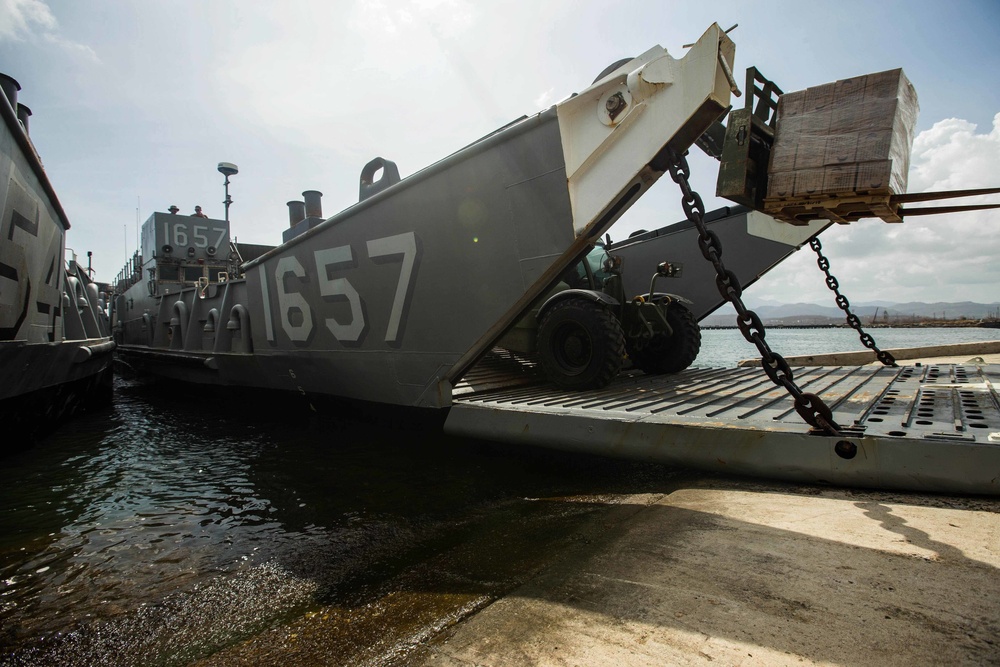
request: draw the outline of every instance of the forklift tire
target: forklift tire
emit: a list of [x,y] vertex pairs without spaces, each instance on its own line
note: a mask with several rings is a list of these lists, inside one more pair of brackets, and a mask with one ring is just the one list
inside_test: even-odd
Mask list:
[[630,350],[630,356],[634,365],[647,374],[659,374],[676,373],[689,367],[695,360],[700,350],[701,338],[700,326],[691,311],[681,303],[674,301],[667,306],[665,316],[673,331],[673,335],[659,334],[640,350]]
[[538,360],[547,378],[557,386],[567,389],[588,389],[605,387],[621,371],[624,357],[624,337],[620,324],[612,311],[603,305],[580,298],[569,298],[564,301],[554,304],[543,317],[538,330]]

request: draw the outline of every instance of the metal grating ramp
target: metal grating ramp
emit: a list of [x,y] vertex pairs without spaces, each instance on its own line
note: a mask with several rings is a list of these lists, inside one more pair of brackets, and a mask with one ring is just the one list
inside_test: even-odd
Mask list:
[[585,392],[562,391],[543,382],[530,364],[510,356],[475,368],[457,389],[445,429],[461,435],[615,455],[780,478],[875,487],[984,493],[1000,493],[1000,400],[997,393],[1000,366],[936,365],[893,368],[878,366],[800,367],[792,369],[800,389],[822,396],[843,429],[843,438],[833,438],[808,427],[797,415],[786,392],[772,384],[759,368],[691,369],[668,377],[625,372],[605,389]]

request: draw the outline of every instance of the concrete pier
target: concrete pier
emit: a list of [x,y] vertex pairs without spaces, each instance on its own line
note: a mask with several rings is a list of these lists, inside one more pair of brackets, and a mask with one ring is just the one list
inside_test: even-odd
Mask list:
[[[919,360],[922,364],[965,363],[970,360],[979,359],[980,363],[1000,363],[1000,341],[988,341],[917,347],[886,349],[899,362],[915,363]],[[786,356],[786,361],[792,366],[823,366],[846,365],[879,364],[874,352],[870,350],[841,352],[810,355]],[[743,359],[738,363],[739,367],[761,366],[760,358]]]
[[[885,665],[1000,664],[1000,499],[823,488],[705,476],[669,494],[629,497],[586,534],[594,541],[570,553],[518,589],[419,648],[411,663],[429,667],[611,665]],[[903,352],[896,358],[922,364],[1000,363],[1000,343],[974,343],[967,347]],[[814,355],[815,365],[866,363],[843,355]],[[807,365],[808,361],[796,358],[791,365]]]
[[530,508],[503,508],[462,542],[428,555],[380,586],[363,604],[325,606],[204,659],[198,665],[229,666],[261,664],[471,667],[730,665],[883,665],[1000,665],[1000,499],[844,490],[708,476],[679,476],[668,483],[674,490],[528,499]]
[[997,664],[1000,660],[1000,513],[1000,502],[779,486],[705,478],[693,486],[659,497],[633,497],[590,533],[597,542],[570,554],[514,592],[422,647],[412,664],[439,667],[557,665],[886,665]]
[[[1000,497],[842,489],[678,471],[651,491],[639,485],[619,492],[536,498],[514,512],[497,510],[488,527],[408,568],[381,588],[375,599],[355,608],[327,607],[205,659],[204,665],[281,664],[402,665],[461,667],[731,665],[1000,665]],[[934,363],[1000,363],[1000,357],[979,351],[932,359]]]

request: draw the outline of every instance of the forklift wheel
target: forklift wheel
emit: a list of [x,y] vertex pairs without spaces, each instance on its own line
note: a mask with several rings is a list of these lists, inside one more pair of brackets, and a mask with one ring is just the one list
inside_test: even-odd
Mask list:
[[587,389],[605,387],[621,370],[624,354],[624,336],[619,322],[609,309],[597,303],[579,298],[569,298],[552,306],[542,319],[538,331],[538,354],[539,362],[548,379],[560,387],[570,389]]
[[681,303],[675,301],[667,306],[665,316],[673,331],[673,335],[659,334],[640,350],[630,350],[630,356],[635,366],[647,374],[662,374],[679,372],[690,366],[695,360],[700,350],[701,337],[700,326],[691,311]]

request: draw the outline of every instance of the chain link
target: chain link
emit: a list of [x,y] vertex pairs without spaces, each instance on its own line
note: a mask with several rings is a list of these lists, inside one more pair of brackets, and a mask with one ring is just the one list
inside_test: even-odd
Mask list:
[[833,419],[832,411],[819,396],[801,391],[794,381],[793,373],[787,361],[780,355],[772,351],[766,341],[764,327],[758,315],[746,307],[741,298],[742,292],[738,278],[732,271],[727,270],[723,262],[721,241],[714,232],[707,230],[704,220],[705,208],[700,196],[691,189],[689,181],[690,171],[685,155],[680,155],[671,149],[669,171],[672,180],[679,185],[682,192],[682,206],[689,220],[695,224],[699,232],[699,246],[703,255],[715,268],[717,285],[720,295],[732,305],[737,313],[737,325],[745,338],[756,346],[761,355],[763,370],[774,384],[785,388],[793,399],[796,412],[810,425],[823,430],[831,435],[840,436],[839,427]]
[[885,366],[897,367],[896,361],[890,352],[879,349],[873,337],[862,329],[860,318],[850,311],[850,304],[846,296],[840,293],[838,280],[830,273],[830,261],[822,252],[822,245],[817,237],[810,241],[810,246],[817,255],[817,264],[824,273],[827,286],[835,293],[835,302],[840,309],[845,312],[847,324],[858,332],[861,343],[867,348],[875,352],[877,359]]

